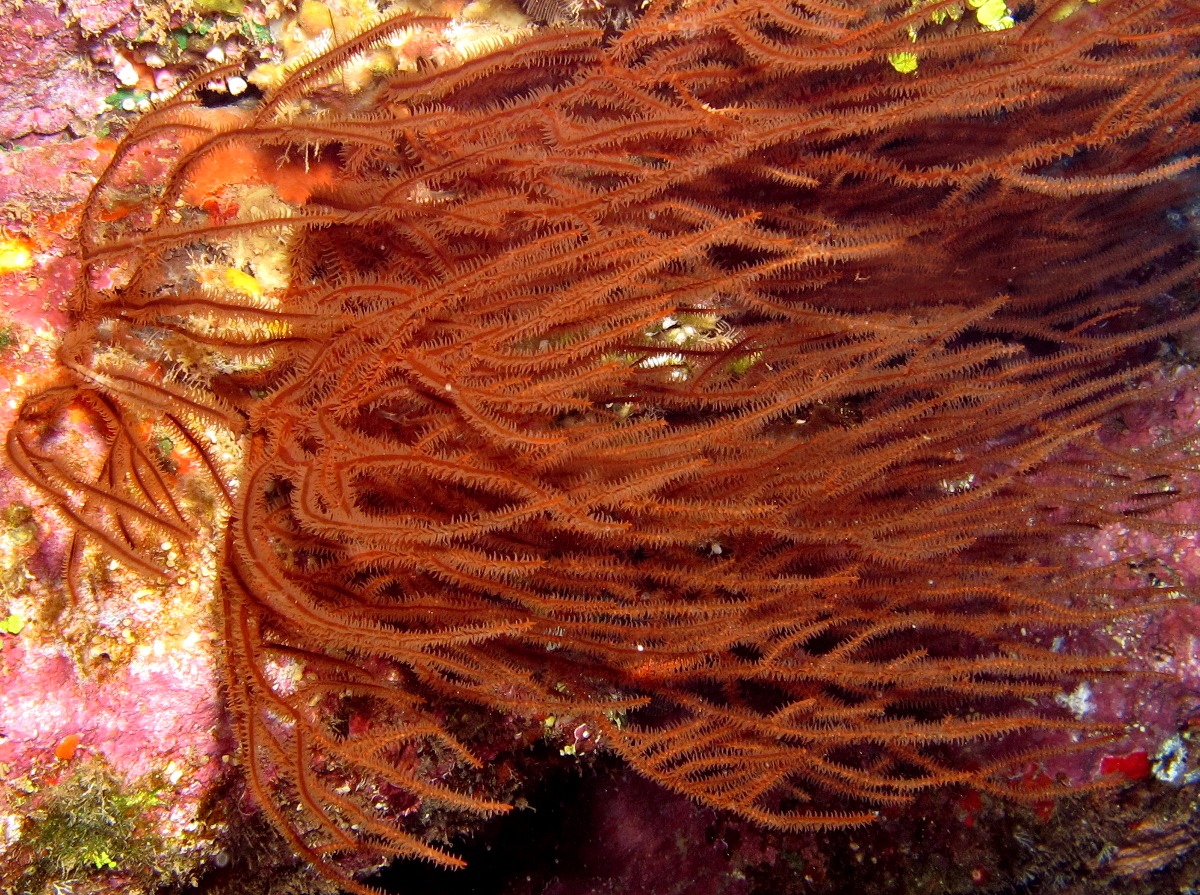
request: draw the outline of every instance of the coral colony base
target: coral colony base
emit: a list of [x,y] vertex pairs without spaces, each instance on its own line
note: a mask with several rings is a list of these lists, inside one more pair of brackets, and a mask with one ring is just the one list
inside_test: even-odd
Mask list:
[[[78,599],[112,560],[151,580],[213,524],[226,531],[221,567],[226,687],[247,782],[275,824],[324,875],[359,893],[353,871],[396,855],[459,862],[431,837],[432,817],[506,812],[510,798],[479,760],[467,714],[570,721],[580,741],[618,755],[637,772],[701,803],[782,831],[860,824],[926,790],[958,785],[1015,797],[1003,774],[1043,737],[1103,733],[1052,707],[1053,696],[1120,663],[1055,647],[1054,634],[1092,625],[1164,591],[1120,576],[1138,556],[1081,564],[1077,535],[1115,522],[1153,532],[1191,488],[1193,435],[1125,455],[1097,434],[1112,413],[1155,396],[1154,355],[1168,339],[1194,331],[1195,227],[1186,210],[1200,160],[1200,4],[1183,0],[976,2],[706,0],[656,3],[446,53],[447,19],[402,14],[273,75],[262,98],[215,110],[200,103],[203,84],[242,73],[218,68],[148,112],[123,141],[85,206],[79,241],[85,276],[61,352],[66,379],[26,401],[6,443],[10,462],[72,521],[67,583]],[[81,418],[104,436],[97,458],[54,450],[54,435]],[[419,63],[407,72],[379,60],[398,47]],[[164,174],[146,164],[168,146],[178,153]]]

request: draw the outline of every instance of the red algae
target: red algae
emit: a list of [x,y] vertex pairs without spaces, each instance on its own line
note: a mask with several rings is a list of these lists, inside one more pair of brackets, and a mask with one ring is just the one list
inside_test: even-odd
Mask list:
[[1145,750],[1139,749],[1123,755],[1106,755],[1102,757],[1099,770],[1102,775],[1119,774],[1131,781],[1139,781],[1147,779],[1151,773],[1151,761]]

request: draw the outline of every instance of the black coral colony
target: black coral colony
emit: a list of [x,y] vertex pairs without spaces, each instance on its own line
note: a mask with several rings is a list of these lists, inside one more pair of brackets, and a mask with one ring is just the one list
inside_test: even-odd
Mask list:
[[[1163,318],[1153,299],[1197,275],[1192,232],[1170,221],[1200,157],[1200,4],[1183,0],[1024,2],[991,30],[957,2],[706,0],[652,3],[622,28],[551,27],[458,64],[394,75],[351,97],[335,90],[338,69],[382,40],[441,21],[413,15],[387,21],[300,67],[246,115],[204,114],[190,88],[140,120],[90,199],[80,245],[88,276],[63,353],[71,382],[28,401],[7,445],[12,462],[53,497],[79,528],[67,572],[78,589],[93,547],[154,576],[160,540],[190,538],[204,509],[176,483],[141,432],[148,416],[198,457],[228,531],[223,583],[229,697],[250,786],[295,847],[332,877],[352,852],[457,860],[379,810],[377,780],[397,799],[486,814],[507,806],[457,775],[477,762],[437,708],[451,699],[506,714],[572,714],[642,774],[703,802],[782,829],[857,823],[923,789],[964,782],[999,790],[993,766],[967,768],[961,745],[1065,722],[1032,713],[1027,700],[1106,663],[1054,652],[1026,633],[1094,619],[1106,574],[1073,571],[1063,534],[1107,522],[1170,465],[1147,457],[1136,475],[1117,476],[1094,445],[1096,420],[1128,400],[1157,341],[1195,321]],[[222,216],[187,200],[204,167],[240,149],[332,170],[300,200]],[[38,445],[68,406],[85,407],[110,434],[107,456],[87,473]],[[273,244],[286,250],[286,278],[263,294],[245,287],[267,264],[244,247]],[[179,145],[178,159],[152,187],[137,184],[138,158],[166,140]],[[203,433],[214,427],[244,440],[244,468],[235,481]],[[1068,448],[1075,489],[1039,486],[1030,474],[1060,466]],[[204,282],[195,260],[208,254],[239,271],[225,282]],[[108,213],[142,189],[136,214]]]

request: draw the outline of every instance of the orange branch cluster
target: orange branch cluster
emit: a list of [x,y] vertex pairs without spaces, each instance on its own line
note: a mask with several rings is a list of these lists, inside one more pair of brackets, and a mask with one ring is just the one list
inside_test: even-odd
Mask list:
[[[199,458],[231,511],[224,585],[230,696],[250,783],[294,844],[331,873],[336,856],[357,850],[455,861],[410,829],[378,817],[363,780],[385,781],[428,803],[488,814],[506,806],[467,783],[431,782],[424,762],[475,763],[435,708],[458,699],[510,714],[563,712],[589,719],[604,743],[646,775],[702,801],[784,829],[862,822],[921,789],[963,782],[991,788],[994,768],[965,768],[959,745],[1069,723],[1031,713],[1027,701],[1106,663],[1057,653],[1028,633],[1090,621],[1103,609],[1104,571],[1074,572],[1062,534],[1171,499],[1167,455],[1143,459],[1140,476],[1112,475],[1111,459],[1087,451],[1102,415],[1131,398],[1145,349],[1196,321],[1164,318],[1153,301],[1198,273],[1193,232],[1170,218],[1200,157],[1200,4],[1186,0],[1022,3],[1014,28],[990,33],[942,0],[663,0],[619,33],[556,27],[454,66],[396,75],[351,98],[330,93],[330,72],[394,34],[430,23],[419,16],[389,20],[300,68],[249,114],[208,121],[187,89],[136,125],[91,199],[81,245],[90,276],[63,354],[73,385],[29,402],[7,445],[11,459],[80,525],[69,575],[84,577],[87,542],[152,575],[161,537],[186,538],[199,511],[135,431],[146,414]],[[186,200],[198,177],[236,148],[320,164],[300,207],[273,204],[212,221]],[[231,246],[286,242],[288,285],[272,294],[221,288],[196,274],[201,255],[257,273]],[[69,402],[84,402],[112,433],[109,454],[87,472],[37,446]],[[114,221],[103,210],[128,198],[139,151],[168,138],[182,151],[164,182],[142,186],[144,213]],[[245,440],[244,474],[232,484],[206,435],[218,426]],[[1069,447],[1077,489],[1031,485]],[[918,71],[902,75],[888,60],[916,51]],[[164,372],[143,373],[147,353]]]

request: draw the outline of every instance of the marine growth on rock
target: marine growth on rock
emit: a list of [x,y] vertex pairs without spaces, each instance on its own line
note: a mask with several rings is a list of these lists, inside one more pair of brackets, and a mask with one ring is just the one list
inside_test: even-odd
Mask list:
[[[222,584],[228,695],[247,777],[258,799],[301,854],[355,892],[351,856],[458,859],[428,838],[428,812],[500,813],[454,708],[468,703],[503,716],[573,717],[640,773],[701,802],[778,829],[857,824],[925,789],[961,784],[999,793],[1023,732],[1086,729],[1037,705],[1072,679],[1113,668],[1112,661],[1055,650],[1051,634],[1110,614],[1110,569],[1075,564],[1068,535],[1118,519],[1150,526],[1193,464],[1181,443],[1121,458],[1095,436],[1104,416],[1138,398],[1161,341],[1196,327],[1186,288],[1200,269],[1186,205],[1200,160],[1200,5],[1187,0],[1035,1],[1011,10],[934,0],[703,0],[653,3],[596,27],[556,24],[449,58],[441,48],[447,20],[415,14],[386,20],[291,70],[261,99],[214,111],[197,100],[210,72],[138,121],[90,198],[79,243],[87,274],[62,351],[68,381],[27,401],[8,440],[8,457],[77,527],[67,575],[78,593],[102,556],[153,578],[206,521],[226,526]],[[56,455],[41,440],[81,407],[108,436],[96,459]],[[387,46],[402,45],[419,64],[346,86],[340,73]],[[141,160],[172,145],[177,161],[148,183]],[[184,472],[160,450],[164,439],[192,465]]]

